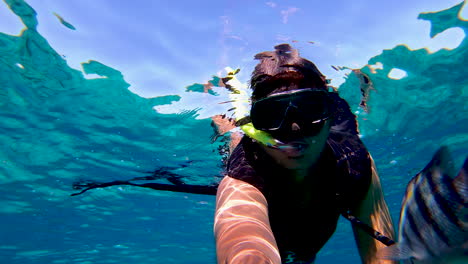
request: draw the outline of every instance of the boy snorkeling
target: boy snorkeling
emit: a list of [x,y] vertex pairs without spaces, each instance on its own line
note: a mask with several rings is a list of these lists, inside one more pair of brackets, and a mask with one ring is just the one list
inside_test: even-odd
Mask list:
[[[334,232],[340,214],[350,219],[357,217],[374,229],[392,237],[395,233],[373,161],[358,135],[356,120],[347,103],[334,92],[329,92],[325,78],[313,63],[300,57],[297,51],[286,44],[275,46],[275,51],[259,53],[254,57],[260,61],[253,72],[250,85],[253,90],[250,120],[255,129],[270,134],[276,144],[262,144],[252,136],[244,136],[231,154],[228,161],[227,174],[218,187],[214,228],[216,240],[218,263],[313,263],[316,255]],[[381,260],[376,257],[377,250],[386,246],[353,224],[353,230],[361,258],[363,263],[397,263],[389,260]]]

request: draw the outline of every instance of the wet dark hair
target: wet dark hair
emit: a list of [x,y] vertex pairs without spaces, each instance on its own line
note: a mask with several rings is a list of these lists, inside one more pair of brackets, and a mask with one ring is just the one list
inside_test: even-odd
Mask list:
[[258,100],[267,96],[270,94],[284,91],[308,88],[320,88],[327,89],[326,78],[311,61],[305,59],[299,56],[298,50],[294,49],[288,44],[281,44],[274,47],[276,51],[269,51],[256,54],[254,58],[260,60],[252,74],[250,86],[253,91],[252,96],[252,100]]

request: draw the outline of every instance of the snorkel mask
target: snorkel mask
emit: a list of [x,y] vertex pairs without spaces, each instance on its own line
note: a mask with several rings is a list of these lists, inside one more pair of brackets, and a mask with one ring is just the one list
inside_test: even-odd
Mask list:
[[[329,96],[329,92],[322,89],[307,88],[303,89],[283,92],[274,94],[253,103],[250,113],[250,117],[251,123],[241,125],[241,129],[251,138],[269,147],[278,148],[284,148],[289,147],[287,142],[306,137],[315,136],[321,132],[327,120],[331,118],[333,114],[332,108],[333,102]],[[291,129],[293,123],[299,128],[297,133]]]
[[298,124],[301,129],[300,136],[313,136],[319,133],[323,127],[326,121],[334,115],[333,107],[334,103],[329,96],[330,92],[323,89],[312,88],[289,91],[273,94],[265,98],[253,102],[252,107],[248,108],[249,98],[247,85],[239,81],[235,76],[240,70],[234,70],[230,67],[226,67],[228,83],[236,91],[230,94],[231,102],[233,107],[236,124],[247,136],[260,143],[268,147],[280,149],[290,147],[287,143],[291,135],[291,126],[292,122]]

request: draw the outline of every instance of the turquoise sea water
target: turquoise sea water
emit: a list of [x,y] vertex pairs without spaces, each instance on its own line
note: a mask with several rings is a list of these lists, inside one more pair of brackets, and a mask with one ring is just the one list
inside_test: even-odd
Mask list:
[[[84,72],[97,74],[102,78],[86,79],[82,72],[69,67],[65,58],[58,54],[36,30],[37,20],[33,9],[20,1],[8,1],[11,9],[27,27],[18,37],[0,33],[0,263],[215,263],[214,242],[212,232],[214,197],[164,192],[125,186],[94,190],[80,196],[71,197],[73,183],[80,180],[113,181],[142,176],[161,167],[172,167],[170,171],[186,176],[187,183],[208,184],[218,181],[222,171],[221,157],[216,150],[221,142],[209,143],[212,132],[209,119],[196,119],[199,110],[187,111],[177,114],[160,114],[152,108],[180,100],[180,95],[169,95],[150,99],[141,97],[129,91],[125,73],[96,61],[83,64]],[[467,79],[468,45],[466,37],[457,48],[430,53],[426,50],[410,50],[403,45],[386,50],[371,59],[368,64],[382,63],[384,67],[373,72],[367,67],[360,69],[372,79],[375,90],[369,90],[368,114],[358,107],[361,96],[358,77],[352,72],[339,88],[340,94],[349,101],[357,113],[363,139],[376,161],[393,218],[397,222],[400,205],[406,183],[427,163],[439,145],[448,145],[458,165],[466,157],[468,146],[468,83]],[[317,263],[360,263],[348,223],[342,223],[333,238],[319,254]],[[419,18],[432,22],[431,36],[453,27],[459,27],[467,34],[468,22],[457,17],[460,5],[438,13],[424,14]],[[393,68],[404,70],[408,76],[398,80],[389,78],[388,73]]]

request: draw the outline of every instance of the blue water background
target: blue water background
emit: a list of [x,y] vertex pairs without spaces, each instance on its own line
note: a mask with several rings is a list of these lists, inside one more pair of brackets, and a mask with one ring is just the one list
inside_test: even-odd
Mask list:
[[[209,184],[218,180],[222,172],[221,158],[216,150],[221,143],[210,144],[210,119],[197,119],[197,109],[176,114],[161,114],[153,110],[154,106],[170,104],[180,99],[180,95],[170,95],[154,98],[143,98],[129,91],[124,73],[96,61],[83,64],[84,72],[97,74],[102,78],[86,79],[82,72],[69,67],[66,62],[36,30],[37,22],[33,10],[21,1],[5,1],[16,4],[10,6],[27,27],[18,37],[0,33],[0,172],[0,263],[142,263],[216,263],[212,228],[215,197],[165,192],[122,186],[93,190],[81,196],[71,197],[73,183],[79,180],[113,181],[138,177],[161,166],[174,166],[172,171],[186,176],[187,182],[194,184]],[[376,162],[393,219],[397,222],[400,205],[406,184],[412,176],[422,169],[439,146],[448,144],[458,167],[466,156],[468,147],[468,120],[467,42],[466,37],[458,48],[430,53],[426,50],[410,50],[403,45],[384,51],[371,59],[368,64],[382,63],[385,67],[372,73],[367,66],[361,69],[374,82],[375,90],[370,91],[369,114],[358,107],[361,98],[358,79],[352,72],[339,90],[341,95],[349,101],[358,116],[361,134]],[[349,225],[342,220],[334,237],[319,254],[317,263],[360,263]],[[432,23],[431,36],[453,27],[460,27],[467,33],[468,23],[457,17],[461,5],[442,12],[421,16]],[[405,70],[408,76],[400,80],[388,78],[388,73],[393,67]],[[191,161],[188,167],[181,166]]]

